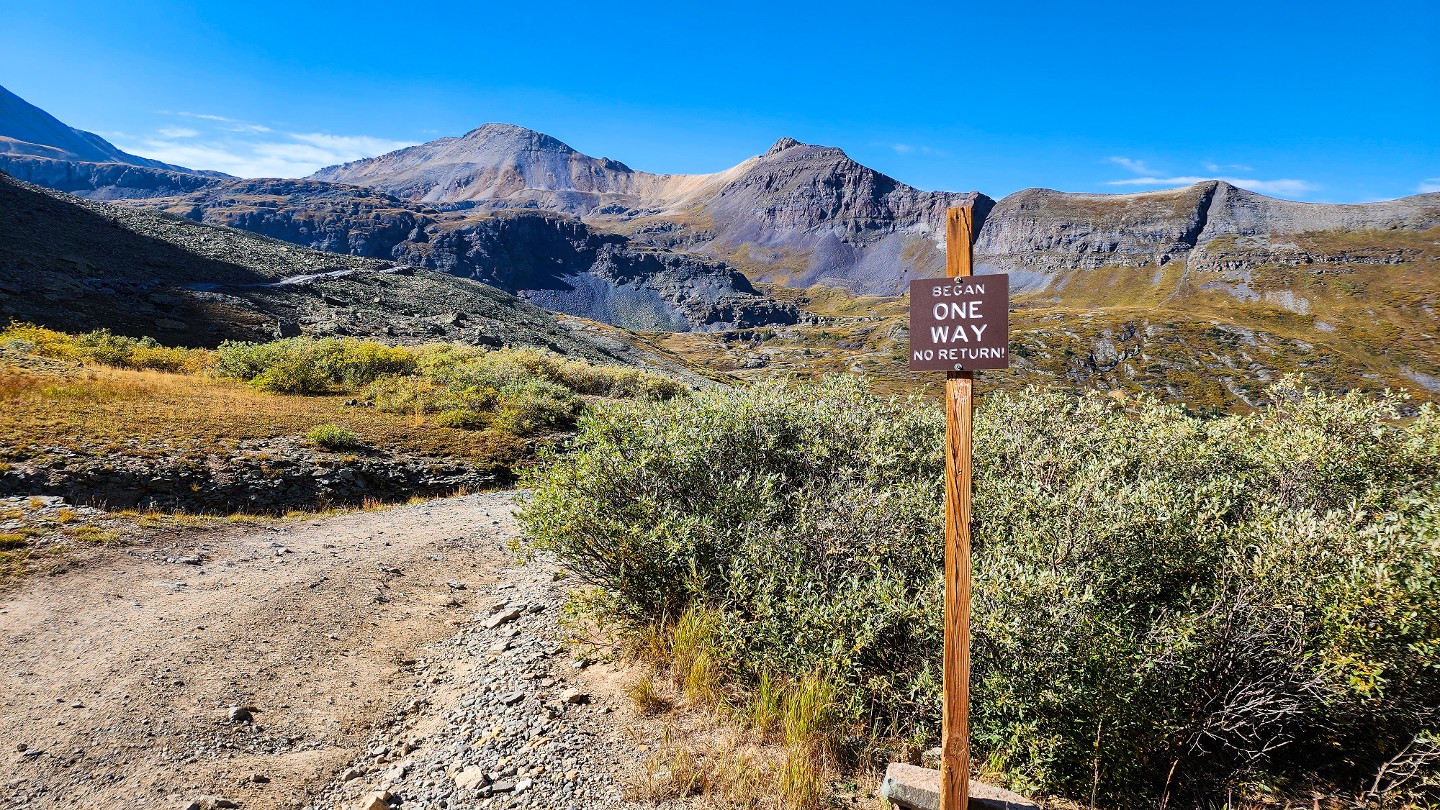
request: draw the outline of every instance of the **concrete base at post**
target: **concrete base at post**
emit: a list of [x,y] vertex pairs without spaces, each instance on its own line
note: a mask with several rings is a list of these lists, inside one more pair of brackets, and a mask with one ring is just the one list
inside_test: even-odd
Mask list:
[[[938,770],[899,763],[891,763],[888,767],[880,789],[880,796],[892,804],[907,810],[939,810],[940,800],[940,775]],[[1038,805],[1019,795],[1003,789],[972,780],[969,784],[969,810],[1039,810]]]

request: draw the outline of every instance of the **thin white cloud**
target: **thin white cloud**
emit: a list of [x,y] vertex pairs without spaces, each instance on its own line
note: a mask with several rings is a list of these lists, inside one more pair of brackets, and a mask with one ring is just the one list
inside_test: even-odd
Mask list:
[[1418,188],[1418,193],[1435,193],[1440,192],[1440,177],[1435,178],[1429,178],[1422,181]]
[[1173,177],[1152,177],[1149,176],[1108,181],[1107,185],[1170,187],[1185,186],[1210,180],[1217,179],[1245,189],[1261,193],[1294,196],[1301,196],[1317,190],[1319,187],[1307,181],[1296,179],[1280,179],[1268,180],[1228,177],[1179,176]]
[[1106,159],[1107,162],[1123,167],[1137,174],[1146,175],[1154,174],[1154,170],[1141,160],[1137,160],[1122,156],[1113,156]]
[[1253,167],[1241,164],[1220,164],[1208,161],[1201,164],[1209,172],[1217,173],[1227,171],[1238,171],[1245,172],[1252,171]]
[[173,114],[187,119],[195,125],[160,127],[152,135],[125,139],[120,148],[136,154],[195,169],[216,170],[242,177],[304,177],[323,167],[373,156],[409,146],[414,143],[364,135],[341,135],[319,132],[300,133],[280,132],[266,126],[217,115],[182,112]]
[[238,119],[215,115],[186,112],[173,113],[179,116],[197,120],[213,122],[221,129],[232,132],[249,133],[266,133],[274,131],[266,126],[243,121]]
[[946,157],[946,152],[926,145],[917,145],[902,143],[896,143],[891,145],[891,149],[899,154],[904,155],[920,154],[929,156]]

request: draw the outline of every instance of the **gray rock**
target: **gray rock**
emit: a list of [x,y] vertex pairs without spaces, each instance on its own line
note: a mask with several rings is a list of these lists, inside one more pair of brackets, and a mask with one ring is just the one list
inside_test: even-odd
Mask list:
[[466,767],[454,777],[454,782],[457,787],[466,790],[475,790],[491,781],[489,775],[480,767],[472,765]]
[[[888,767],[878,795],[885,800],[906,810],[939,810],[940,800],[940,771],[899,763],[891,763]],[[1038,805],[1015,793],[970,779],[969,786],[969,807],[973,810],[1040,810]]]
[[394,799],[394,795],[386,790],[381,790],[369,794],[364,797],[354,806],[356,810],[389,810]]
[[209,796],[194,800],[185,805],[185,810],[226,810],[239,807],[238,803],[223,797],[213,796]]
[[488,629],[493,629],[517,619],[522,615],[522,611],[518,608],[512,608],[493,615],[482,622],[483,626]]

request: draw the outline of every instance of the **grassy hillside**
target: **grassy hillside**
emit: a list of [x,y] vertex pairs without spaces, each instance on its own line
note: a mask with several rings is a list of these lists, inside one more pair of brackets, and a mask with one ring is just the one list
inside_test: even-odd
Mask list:
[[351,434],[353,446],[369,453],[452,458],[504,472],[528,456],[552,434],[568,430],[589,402],[608,397],[670,398],[689,390],[680,382],[627,367],[596,365],[537,350],[483,350],[449,344],[397,347],[353,339],[289,339],[264,343],[225,343],[217,350],[173,348],[103,332],[70,335],[26,324],[11,324],[0,337],[0,462],[61,464],[67,456],[197,456],[232,451],[246,443],[287,437],[304,439],[319,426]]
[[[1406,389],[1420,402],[1440,397],[1440,336],[1435,309],[1440,306],[1440,229],[1425,231],[1326,233],[1296,236],[1290,245],[1266,248],[1264,264],[1249,266],[1258,254],[1247,246],[1241,263],[1231,242],[1211,245],[1203,256],[1159,266],[1073,270],[1055,276],[1044,288],[1015,295],[1011,317],[1012,368],[982,374],[985,390],[1012,390],[1032,383],[1133,394],[1154,393],[1197,410],[1248,408],[1268,383],[1294,371],[1327,391]],[[750,380],[782,374],[809,379],[850,371],[865,372],[882,392],[937,391],[941,381],[936,374],[911,375],[906,368],[907,298],[855,297],[830,287],[797,292],[772,287],[771,294],[789,295],[821,318],[817,324],[710,335],[656,335],[657,343],[691,359],[711,358],[716,367]]]

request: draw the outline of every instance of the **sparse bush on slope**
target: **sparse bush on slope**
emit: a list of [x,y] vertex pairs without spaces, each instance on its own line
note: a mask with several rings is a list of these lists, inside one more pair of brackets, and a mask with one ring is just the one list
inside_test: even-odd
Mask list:
[[226,342],[219,347],[216,373],[248,382],[260,389],[277,393],[316,394],[365,386],[386,375],[402,375],[415,373],[418,357],[414,350],[350,338],[289,338],[266,343]]
[[216,363],[214,354],[206,350],[162,346],[152,338],[132,338],[114,334],[104,329],[77,335],[71,335],[26,323],[12,323],[0,332],[0,347],[38,355],[52,359],[140,370],[195,373],[210,369]]
[[570,430],[585,405],[584,396],[663,401],[685,394],[690,388],[670,378],[628,367],[596,365],[535,348],[483,349],[453,344],[431,344],[413,347],[391,346],[362,339],[296,337],[267,342],[223,342],[216,351],[160,346],[154,339],[117,336],[104,329],[74,336],[30,324],[14,323],[0,331],[0,348],[62,360],[124,368],[189,373],[209,372],[244,382],[261,391],[289,395],[358,394],[381,411],[412,416],[419,425],[430,419],[439,426],[470,430],[490,430],[515,437],[530,437]]
[[[1397,421],[1393,404],[1275,387],[1274,406],[1258,414],[1201,420],[1167,405],[1034,391],[988,398],[976,419],[973,723],[977,756],[1020,786],[1088,798],[1098,772],[1098,795],[1113,802],[1202,801],[1260,780],[1279,787],[1317,778],[1346,794],[1371,790],[1384,763],[1440,731],[1440,417],[1428,406],[1408,422]],[[940,712],[943,418],[934,403],[876,399],[852,382],[837,379],[824,385],[709,392],[659,405],[617,401],[584,415],[572,449],[533,475],[521,518],[533,547],[555,550],[580,577],[606,589],[612,614],[640,628],[700,604],[722,616],[722,668],[740,688],[777,675],[794,683],[820,672],[842,686],[846,717],[879,737],[933,745]],[[1424,793],[1425,772],[1390,791]]]
[[309,444],[332,451],[351,450],[362,448],[364,444],[354,432],[333,424],[324,424],[311,429],[306,434],[305,438]]
[[394,347],[348,338],[293,338],[266,343],[226,343],[219,346],[216,372],[276,393],[307,394],[359,391],[381,411],[411,415],[419,421],[431,415],[440,425],[469,429],[491,428],[516,436],[532,436],[571,429],[584,404],[579,395],[667,400],[688,390],[682,383],[635,369],[596,365],[536,349],[487,350],[453,345],[432,345],[413,348]]

